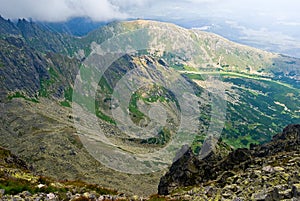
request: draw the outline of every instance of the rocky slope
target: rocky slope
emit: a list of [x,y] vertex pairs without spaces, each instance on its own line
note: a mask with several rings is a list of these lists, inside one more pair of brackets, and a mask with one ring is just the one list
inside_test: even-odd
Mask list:
[[[101,44],[114,36],[117,38],[120,34],[131,33],[133,37],[140,37],[145,36],[139,39],[143,41],[144,46],[149,48],[144,54],[158,57],[158,60],[162,58],[168,63],[170,67],[181,70],[185,70],[189,67],[196,70],[232,71],[267,76],[279,80],[299,85],[299,69],[300,59],[288,57],[233,43],[215,34],[193,30],[187,30],[172,24],[142,20],[126,22],[112,23],[96,30],[81,38],[67,35],[63,35],[34,23],[24,20],[20,20],[16,23],[3,19],[0,15],[0,21],[1,27],[0,31],[1,47],[0,67],[2,78],[5,74],[5,78],[0,79],[5,91],[15,91],[19,89],[24,92],[26,96],[32,96],[36,95],[37,91],[43,87],[38,85],[43,79],[48,80],[56,75],[49,75],[51,71],[67,79],[70,87],[74,78],[74,73],[77,73],[82,61],[83,61],[91,54],[94,43]],[[18,83],[14,85],[16,74],[23,76],[19,80],[26,80],[23,84]],[[68,67],[68,72],[61,66],[72,62]],[[62,90],[62,86],[56,86],[55,90]],[[60,64],[52,60],[59,60]],[[35,79],[34,83],[29,81]],[[139,38],[135,38],[138,42]],[[20,68],[12,68],[18,66]]]
[[128,200],[132,197],[129,197],[112,189],[106,189],[96,185],[88,184],[79,180],[73,181],[59,181],[49,177],[40,176],[36,174],[34,168],[18,157],[10,152],[10,151],[0,147],[0,200],[26,200],[30,201],[37,200],[114,200],[118,199],[123,200]]
[[[254,145],[249,149],[238,149],[231,152],[220,160],[214,158],[209,156],[201,160],[189,150],[185,155],[174,163],[167,174],[161,180],[158,189],[159,194],[165,195],[169,194],[168,198],[184,199],[191,200],[286,200],[284,199],[297,200],[300,198],[300,177],[299,173],[300,167],[300,125],[289,125],[284,129],[282,133],[275,135],[271,141],[262,145]],[[211,155],[216,155],[213,151]]]
[[[211,116],[209,97],[204,89],[207,83],[200,77],[193,74],[189,75],[184,72],[240,72],[244,77],[233,77],[224,74],[224,80],[218,86],[225,84],[230,106],[227,117],[224,142],[230,138],[232,142],[237,142],[235,147],[247,146],[252,142],[260,142],[268,140],[281,126],[292,122],[296,123],[299,118],[299,59],[287,57],[236,44],[213,34],[184,29],[171,24],[144,20],[114,23],[94,31],[83,37],[77,37],[59,34],[26,20],[20,20],[15,23],[0,17],[0,130],[0,145],[8,149],[33,166],[36,173],[49,176],[59,180],[67,179],[72,180],[78,179],[112,188],[117,188],[123,192],[142,195],[154,193],[163,171],[154,173],[136,176],[115,171],[100,163],[91,156],[80,141],[73,121],[85,117],[72,113],[72,107],[75,77],[80,77],[84,91],[81,97],[84,101],[97,88],[96,100],[92,100],[90,109],[96,111],[98,123],[108,136],[123,149],[130,151],[150,152],[165,146],[177,127],[169,123],[156,138],[137,139],[120,131],[111,112],[111,97],[117,83],[129,72],[134,72],[131,77],[141,84],[144,80],[166,82],[166,77],[173,73],[183,75],[184,79],[193,87],[197,96],[194,102],[199,102],[199,119],[201,123],[197,132],[200,137],[193,145],[193,151],[199,150]],[[150,119],[149,106],[165,106],[168,116],[176,120],[179,110],[176,106],[176,101],[168,91],[159,86],[152,84],[141,88],[130,95],[131,101],[129,107],[130,117],[137,126],[146,126]],[[139,33],[133,45],[141,44],[150,48],[125,55],[117,59],[104,74],[103,78],[97,83],[97,74],[89,64],[91,54],[97,50],[97,45],[111,38],[134,32]],[[270,128],[272,122],[272,133],[264,132]],[[242,113],[247,107],[247,114]],[[259,77],[248,77],[253,74]],[[227,151],[231,149],[224,145]],[[87,131],[84,135],[92,134]]]
[[[154,55],[160,55],[173,65],[180,64],[186,64],[191,66],[196,69],[217,69],[227,71],[232,71],[248,73],[273,77],[280,79],[288,79],[299,80],[299,68],[300,60],[298,59],[264,51],[244,45],[237,44],[215,34],[210,33],[197,30],[188,30],[172,24],[153,21],[138,20],[135,21],[112,23],[90,33],[86,36],[81,38],[82,49],[86,49],[93,42],[100,44],[109,38],[118,36],[118,34],[130,33],[132,34],[137,33],[136,37],[141,37],[137,32],[144,31],[143,39],[147,41],[151,50]],[[174,55],[170,50],[175,50],[181,47],[184,52],[189,52],[188,54]],[[191,54],[191,50],[195,55]],[[181,41],[185,41],[183,44]]]

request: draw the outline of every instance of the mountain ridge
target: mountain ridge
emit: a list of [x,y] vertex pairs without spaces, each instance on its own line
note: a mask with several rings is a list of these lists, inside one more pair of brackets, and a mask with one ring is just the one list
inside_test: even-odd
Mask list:
[[[252,53],[240,46],[214,35],[203,32],[196,32],[165,23],[149,21],[116,22],[96,30],[86,36],[76,37],[61,35],[42,28],[32,22],[20,20],[18,26],[7,20],[0,19],[1,27],[0,43],[1,47],[0,58],[1,112],[1,141],[0,145],[7,148],[27,162],[32,162],[39,173],[58,178],[80,179],[112,188],[116,186],[123,192],[142,194],[150,194],[155,192],[160,176],[163,172],[140,176],[137,180],[134,176],[114,171],[101,164],[89,154],[78,137],[73,121],[84,118],[72,112],[75,77],[80,77],[86,87],[81,100],[88,100],[90,94],[97,89],[97,99],[89,102],[96,104],[89,109],[97,111],[97,120],[108,136],[130,151],[146,148],[146,152],[165,146],[174,132],[164,129],[157,138],[139,139],[129,137],[118,129],[111,113],[111,99],[116,83],[130,71],[135,70],[133,76],[137,81],[150,77],[163,79],[162,69],[181,75],[195,90],[195,99],[201,103],[199,118],[201,123],[197,132],[197,137],[192,145],[192,152],[198,152],[203,144],[203,139],[211,117],[209,97],[205,87],[225,86],[228,108],[222,134],[223,140],[236,148],[250,146],[251,143],[261,143],[267,141],[284,125],[299,122],[299,114],[299,59],[280,56],[274,60],[268,60],[267,56],[274,53],[268,53],[260,59],[259,54],[265,52],[251,48]],[[93,68],[85,63],[90,55],[94,53],[91,44],[101,44],[111,38],[146,28],[146,35],[149,40],[142,43],[150,46],[149,50],[121,57],[110,66],[98,84],[92,75],[97,75]],[[130,94],[129,114],[134,123],[145,126],[150,118],[147,107],[139,109],[140,106],[160,104],[166,107],[169,113],[176,106],[176,99],[160,86],[150,85]],[[171,36],[160,40],[167,48],[160,48],[155,41],[157,30],[163,30],[161,36]],[[220,82],[212,83],[205,79],[211,73],[217,73],[220,77]],[[168,53],[174,42],[177,38],[176,48],[184,51],[182,55]],[[197,60],[190,56],[190,49],[199,54]],[[268,80],[281,82],[292,88]],[[130,183],[138,183],[138,186],[126,185]],[[227,55],[226,59],[220,59],[221,55]],[[266,75],[269,80],[261,79]],[[174,112],[169,116],[176,117]],[[233,75],[226,72],[236,72]],[[201,33],[201,37],[194,34]],[[136,38],[137,42],[143,38]],[[203,76],[196,74],[203,72]]]

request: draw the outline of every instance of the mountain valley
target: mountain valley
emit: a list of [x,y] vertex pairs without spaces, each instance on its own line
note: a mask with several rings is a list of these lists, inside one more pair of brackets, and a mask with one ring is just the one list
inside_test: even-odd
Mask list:
[[[225,155],[239,153],[237,148],[258,150],[261,144],[270,142],[266,149],[273,150],[273,137],[289,124],[300,123],[300,59],[268,52],[235,43],[211,33],[185,29],[172,24],[142,20],[123,22],[114,22],[95,30],[84,36],[79,37],[47,30],[35,23],[24,20],[12,22],[1,17],[0,22],[0,133],[0,146],[16,155],[30,167],[33,175],[43,175],[59,181],[81,181],[98,185],[131,195],[147,196],[156,194],[160,179],[177,159],[182,160],[187,156],[200,163],[201,149],[215,132],[226,148]],[[92,151],[97,148],[107,155],[120,152],[135,156],[147,156],[139,168],[112,162],[102,164]],[[203,181],[194,180],[190,183],[183,184],[176,194],[165,199],[188,199],[183,196],[191,193],[189,199],[204,189],[208,191],[207,186],[190,190],[188,186],[197,185]],[[276,155],[268,155],[268,165],[273,167],[277,157],[287,158],[281,166],[286,165],[298,155],[299,149],[284,150]],[[298,197],[299,189],[295,182],[286,187]],[[221,193],[221,186],[208,188],[215,192],[214,196]],[[260,167],[255,162],[251,170],[255,175]],[[159,157],[152,157],[157,150],[166,150]],[[103,131],[104,138],[99,137],[99,130]],[[204,182],[212,182],[219,175]],[[236,179],[232,174],[225,179]],[[160,189],[161,194],[171,193]],[[193,92],[188,96],[184,96],[186,92]],[[124,156],[129,162],[133,158]],[[294,139],[299,139],[299,131]],[[300,163],[296,158],[293,164]],[[286,168],[290,171],[297,171],[292,168]],[[274,170],[277,179],[277,172],[285,172]],[[263,163],[260,157],[257,163]],[[112,144],[105,144],[106,139]],[[185,149],[186,144],[192,148]]]

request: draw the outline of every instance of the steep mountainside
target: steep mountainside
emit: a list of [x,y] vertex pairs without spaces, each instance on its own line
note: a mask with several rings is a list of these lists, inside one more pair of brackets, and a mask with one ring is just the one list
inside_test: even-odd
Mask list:
[[201,160],[189,150],[185,155],[174,163],[167,174],[161,180],[158,189],[159,194],[170,194],[173,199],[204,200],[210,199],[215,200],[221,200],[225,199],[234,200],[277,200],[292,199],[297,200],[300,196],[299,170],[300,166],[300,125],[289,125],[281,133],[274,136],[271,142],[261,145],[253,146],[249,149],[237,149],[221,159],[216,159],[212,157],[215,153]]
[[[148,155],[169,145],[177,134],[190,143],[193,152],[199,153],[210,126],[217,122],[211,122],[213,104],[212,99],[218,91],[224,92],[223,101],[225,111],[224,128],[221,134],[223,141],[234,147],[249,147],[251,143],[262,143],[267,141],[285,125],[300,122],[299,59],[287,57],[236,44],[214,34],[185,29],[171,24],[143,20],[113,23],[98,29],[81,38],[57,33],[25,20],[20,20],[16,23],[0,18],[0,118],[1,128],[0,145],[8,149],[33,166],[38,174],[46,175],[59,179],[83,180],[133,194],[153,194],[164,170],[137,176],[110,169],[92,157],[82,142],[82,135],[93,142],[97,142],[98,129],[103,130],[106,138],[110,140],[118,151]],[[182,122],[180,115],[183,111],[181,100],[189,106],[198,105],[193,109],[199,113],[195,114],[196,123],[189,121],[184,122],[187,129],[185,135],[178,131]],[[120,104],[114,101],[118,93],[127,91],[120,94],[121,100],[128,104],[123,110],[127,112],[131,125],[120,126],[121,118],[114,113]],[[169,89],[178,85],[177,79],[188,85],[193,91],[193,96],[185,96],[183,100]],[[145,131],[141,137],[135,130],[128,132],[129,127],[146,129],[155,127],[158,134],[154,136]],[[168,166],[175,155],[159,159],[160,168]],[[86,113],[74,113],[74,108],[80,104]],[[99,127],[88,117],[94,113]],[[230,151],[231,147],[224,144],[224,150]],[[195,139],[185,139],[190,133]],[[109,65],[107,69],[103,68],[106,61]],[[116,54],[118,58],[112,59]]]
[[[144,30],[152,51],[156,51],[163,54],[163,57],[167,58],[171,56],[169,50],[172,43],[179,45],[177,40],[186,38],[185,45],[182,45],[183,49],[186,48],[185,51],[192,51],[198,54],[198,56],[186,54],[179,58],[174,59],[172,65],[177,65],[188,64],[197,69],[203,69],[208,70],[212,68],[215,70],[234,71],[269,76],[279,78],[285,77],[296,80],[299,80],[299,69],[298,67],[300,63],[299,59],[271,53],[235,43],[234,43],[214,34],[195,30],[188,30],[171,24],[152,21],[147,21],[140,20],[136,21],[115,23],[110,24],[90,33],[81,39],[81,44],[89,45],[93,42],[100,44],[111,37],[130,32],[136,32],[139,30]],[[168,34],[168,38],[159,37],[164,34],[166,33]],[[159,38],[161,39],[157,42],[153,40]],[[157,46],[160,44],[166,44],[163,46]],[[192,50],[188,50],[188,48],[193,48]],[[175,45],[173,48],[176,49]],[[172,55],[176,57],[177,55]]]
[[[214,83],[209,81],[208,77],[213,76],[220,77],[223,85],[220,90],[226,91],[226,97],[228,101],[228,107],[225,125],[225,129],[222,134],[227,137],[223,140],[235,147],[244,147],[256,142],[262,143],[270,140],[271,135],[266,135],[271,128],[271,134],[276,134],[283,127],[288,124],[299,122],[299,59],[292,58],[263,51],[231,42],[214,34],[192,30],[186,30],[170,24],[139,20],[134,22],[114,23],[91,33],[86,37],[82,38],[83,44],[89,44],[94,41],[101,43],[108,37],[113,37],[118,38],[119,33],[132,33],[137,41],[142,40],[146,40],[150,49],[146,52],[153,57],[165,61],[169,67],[173,68],[182,73],[192,80],[202,88],[206,89],[211,87],[216,88],[220,88],[219,83]],[[138,34],[140,30],[146,34]],[[272,128],[266,126],[272,123]],[[173,48],[173,52],[169,50]],[[202,116],[201,119],[206,118]]]

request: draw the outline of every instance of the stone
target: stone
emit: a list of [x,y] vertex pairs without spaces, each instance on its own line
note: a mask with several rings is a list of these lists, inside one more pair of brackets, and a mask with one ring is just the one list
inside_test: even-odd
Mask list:
[[279,191],[278,188],[275,188],[270,192],[272,200],[277,201],[281,200],[280,199]]
[[251,179],[254,179],[259,177],[261,173],[261,171],[255,171],[251,173],[250,176]]
[[66,194],[67,198],[71,198],[72,196],[72,194],[69,190]]
[[260,201],[269,200],[270,200],[270,196],[267,194],[263,192],[258,192],[260,193],[256,193],[252,195],[252,200]]
[[235,192],[239,190],[239,187],[235,184],[231,184],[233,185],[228,185],[224,188],[231,190],[231,191]]
[[296,184],[293,184],[292,187],[292,193],[293,197],[300,197],[300,183]]
[[273,168],[275,169],[274,170],[277,172],[281,172],[285,170],[284,168],[277,166]]
[[17,195],[15,195],[14,197],[13,195],[12,201],[23,201],[24,199]]
[[244,201],[245,199],[241,197],[236,197],[231,201]]
[[55,194],[53,193],[49,193],[48,195],[47,193],[47,198],[50,200],[55,200],[56,198]]
[[300,157],[296,157],[292,159],[287,162],[292,163],[300,161]]
[[271,173],[275,172],[275,169],[271,166],[266,166],[261,169],[266,172]]
[[96,199],[96,195],[93,193],[92,192],[89,196],[89,199],[93,199],[92,200]]
[[86,193],[83,193],[83,197],[88,198],[90,197],[90,194],[88,192],[84,192]]
[[0,199],[5,193],[5,189],[0,189]]
[[287,189],[287,190],[279,192],[280,197],[284,199],[291,199],[293,197],[292,194],[292,189]]
[[229,198],[232,197],[232,194],[228,192],[226,192],[221,195],[225,198]]
[[275,187],[280,191],[284,191],[288,189],[289,188],[287,184],[282,184],[284,185],[276,185]]
[[135,195],[133,197],[132,195],[132,200],[136,201],[139,200],[139,196]]
[[262,201],[278,201],[280,200],[280,196],[277,188],[273,188],[275,189],[269,189],[268,191],[264,192],[264,191],[257,193],[253,194],[252,198],[253,200]]
[[206,187],[205,190],[205,195],[207,195],[209,197],[213,197],[216,193],[216,189],[212,188],[214,187],[208,186],[210,187]]
[[40,184],[36,186],[39,188],[42,188],[46,186],[44,184]]
[[33,195],[31,193],[27,191],[23,191],[21,194],[21,197],[25,198]]

